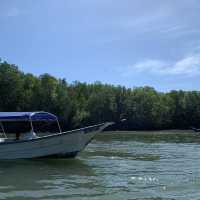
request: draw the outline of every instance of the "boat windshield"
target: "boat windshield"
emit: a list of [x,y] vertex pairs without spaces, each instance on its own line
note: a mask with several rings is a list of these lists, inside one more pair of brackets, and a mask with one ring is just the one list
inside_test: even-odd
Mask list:
[[60,131],[60,129],[57,123],[57,121],[35,121],[33,122],[34,132],[39,136],[50,135],[48,134],[59,133]]

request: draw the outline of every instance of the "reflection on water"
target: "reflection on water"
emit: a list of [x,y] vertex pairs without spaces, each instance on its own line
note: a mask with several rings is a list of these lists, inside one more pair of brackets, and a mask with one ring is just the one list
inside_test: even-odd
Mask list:
[[68,198],[73,199],[135,199],[146,200],[199,199],[200,193],[200,161],[199,157],[200,153],[200,135],[189,132],[174,132],[176,133],[161,132],[158,134],[146,132],[132,134],[128,133],[105,133],[100,135],[75,159],[43,159],[10,161],[0,161],[0,199],[18,199],[22,200],[35,199],[64,199]]

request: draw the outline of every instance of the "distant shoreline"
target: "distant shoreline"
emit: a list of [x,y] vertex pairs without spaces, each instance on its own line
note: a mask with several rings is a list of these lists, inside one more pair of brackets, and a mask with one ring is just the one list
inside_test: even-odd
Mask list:
[[105,131],[101,133],[103,134],[123,134],[140,135],[175,135],[173,134],[178,135],[200,135],[200,133],[196,132],[195,132],[192,130],[178,130],[172,129],[174,130],[162,130],[148,131],[150,130],[146,131],[139,131],[141,130],[137,131]]

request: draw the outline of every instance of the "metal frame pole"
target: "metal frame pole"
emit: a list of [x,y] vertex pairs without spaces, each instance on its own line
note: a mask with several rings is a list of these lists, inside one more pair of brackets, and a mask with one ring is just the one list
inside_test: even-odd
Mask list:
[[4,137],[7,138],[7,136],[5,132],[4,127],[1,121],[0,124],[0,125],[2,129]]
[[56,119],[60,133],[61,135],[62,131],[57,117]]
[[32,133],[33,131],[34,133],[34,129],[31,116],[29,117],[31,126]]

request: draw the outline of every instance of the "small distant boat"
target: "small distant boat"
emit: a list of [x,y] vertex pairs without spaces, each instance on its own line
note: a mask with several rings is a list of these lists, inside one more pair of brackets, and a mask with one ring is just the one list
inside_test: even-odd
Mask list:
[[200,132],[200,128],[198,128],[192,127],[191,129],[196,132]]
[[[15,159],[38,158],[52,157],[56,158],[65,157],[65,158],[74,157],[87,146],[97,133],[101,132],[107,127],[113,124],[113,122],[108,122],[82,128],[65,132],[62,132],[59,124],[57,116],[47,112],[41,111],[39,112],[0,112],[0,120],[1,134],[4,136],[0,138],[0,159]],[[40,136],[35,129],[34,124],[35,122],[39,122],[40,124],[44,122],[49,122],[47,123],[56,122],[58,131],[51,134]],[[11,135],[16,137],[14,138],[7,137]],[[16,122],[20,124],[20,126],[16,126]],[[14,125],[14,130],[10,126]],[[26,123],[25,127],[21,126]]]

